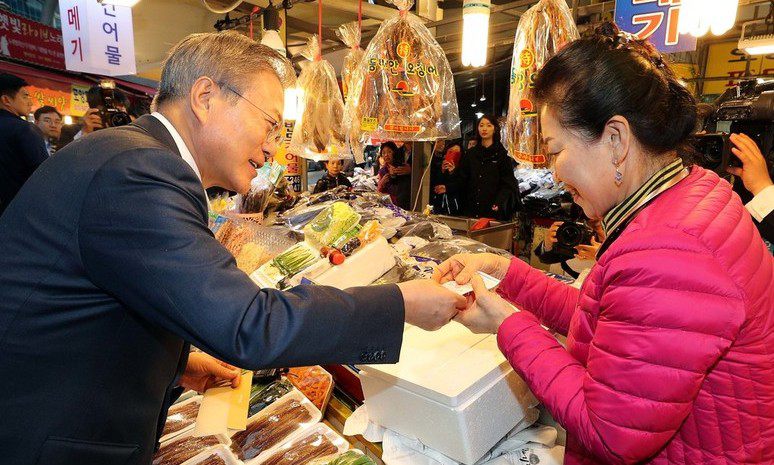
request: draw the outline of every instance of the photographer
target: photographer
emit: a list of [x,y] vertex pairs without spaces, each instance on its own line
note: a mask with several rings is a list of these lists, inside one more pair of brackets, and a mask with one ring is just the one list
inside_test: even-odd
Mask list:
[[[734,155],[739,158],[743,165],[741,168],[735,167],[728,167],[727,172],[741,179],[744,188],[750,193],[738,192],[742,198],[746,202],[745,206],[755,220],[762,237],[769,243],[770,251],[774,240],[774,184],[770,176],[766,160],[757,144],[746,134],[731,134],[730,139],[734,146],[730,149]],[[751,200],[749,194],[753,195]]]
[[[124,125],[134,120],[129,113],[130,104],[128,98],[124,92],[115,88],[115,84],[110,85],[104,82],[97,86],[92,86],[87,93],[87,100],[89,108],[83,118],[83,128],[74,136],[74,140],[78,140],[82,137],[95,131],[107,127]],[[115,120],[111,122],[111,115],[119,115]]]
[[586,225],[578,223],[566,223],[569,225],[573,224],[584,228],[580,234],[587,233],[591,235],[588,241],[583,240],[572,248],[570,244],[561,244],[557,234],[565,222],[554,222],[549,229],[543,241],[534,251],[541,263],[551,265],[560,264],[562,270],[570,277],[577,279],[581,271],[592,266],[596,260],[596,255],[605,237],[604,231],[599,221],[588,221]]

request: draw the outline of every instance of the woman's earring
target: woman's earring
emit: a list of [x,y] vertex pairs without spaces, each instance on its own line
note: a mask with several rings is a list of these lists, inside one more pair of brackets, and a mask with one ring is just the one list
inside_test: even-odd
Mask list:
[[615,173],[615,183],[617,187],[621,187],[623,179],[623,175],[619,168],[620,166],[620,161],[619,163],[617,159],[613,159],[613,163],[616,168]]

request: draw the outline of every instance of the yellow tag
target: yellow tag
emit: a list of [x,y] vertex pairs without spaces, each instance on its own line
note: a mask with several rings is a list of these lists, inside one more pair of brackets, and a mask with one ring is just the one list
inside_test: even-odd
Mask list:
[[377,118],[367,117],[363,117],[361,121],[361,130],[366,131],[373,131],[377,130],[378,122]]
[[229,435],[231,430],[242,430],[246,428],[249,405],[249,398],[252,382],[253,371],[248,371],[242,375],[240,386],[236,390],[229,386],[212,388],[207,390],[202,401],[193,434],[197,437],[219,434]]

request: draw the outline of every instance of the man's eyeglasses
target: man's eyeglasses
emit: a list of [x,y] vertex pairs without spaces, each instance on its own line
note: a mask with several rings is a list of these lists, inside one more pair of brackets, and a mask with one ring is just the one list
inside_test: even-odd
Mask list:
[[273,141],[277,146],[282,140],[282,135],[281,131],[283,125],[281,121],[278,121],[265,111],[246,98],[232,87],[226,84],[220,84],[225,88],[239,97],[261,112],[266,120],[271,126],[270,130],[267,134],[267,139]]

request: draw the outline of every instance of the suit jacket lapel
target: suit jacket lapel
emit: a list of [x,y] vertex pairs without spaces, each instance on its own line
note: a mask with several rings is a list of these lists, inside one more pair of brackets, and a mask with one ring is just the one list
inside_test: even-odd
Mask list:
[[143,115],[132,123],[130,124],[141,129],[162,143],[179,156],[181,155],[177,146],[172,136],[163,123],[153,116],[149,115]]

